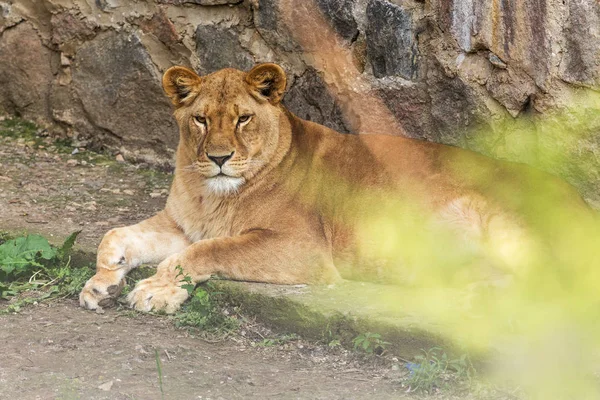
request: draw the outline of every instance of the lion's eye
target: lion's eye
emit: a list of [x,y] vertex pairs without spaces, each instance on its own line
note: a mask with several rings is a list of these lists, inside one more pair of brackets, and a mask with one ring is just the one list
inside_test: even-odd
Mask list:
[[241,124],[246,122],[250,120],[251,116],[252,115],[242,115],[238,117],[238,124]]
[[202,125],[206,125],[206,118],[198,115],[196,116],[194,116],[194,120],[197,124]]

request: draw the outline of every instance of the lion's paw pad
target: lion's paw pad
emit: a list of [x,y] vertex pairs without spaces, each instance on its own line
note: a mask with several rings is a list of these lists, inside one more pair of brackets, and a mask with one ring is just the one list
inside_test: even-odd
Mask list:
[[123,289],[125,282],[123,279],[115,283],[110,279],[103,275],[96,275],[87,281],[79,296],[80,305],[85,308],[93,310],[99,307],[111,307],[116,303],[116,299]]

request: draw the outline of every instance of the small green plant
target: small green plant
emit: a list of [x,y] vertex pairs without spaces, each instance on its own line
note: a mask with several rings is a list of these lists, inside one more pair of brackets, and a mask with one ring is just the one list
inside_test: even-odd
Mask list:
[[190,276],[184,273],[183,268],[179,265],[175,267],[178,273],[177,273],[176,277],[181,277],[183,278],[179,281],[184,283],[181,286],[181,288],[185,289],[191,297],[193,293],[196,285],[193,282]]
[[376,333],[367,332],[359,335],[352,340],[353,344],[355,350],[363,351],[369,354],[375,354],[382,355],[386,348],[390,343],[382,340],[381,335]]
[[265,338],[261,341],[256,343],[256,346],[263,347],[270,347],[278,345],[282,345],[289,342],[294,341],[299,339],[299,336],[295,334],[286,334],[278,337],[270,338]]
[[192,289],[190,301],[185,304],[175,317],[176,326],[181,327],[192,327],[215,332],[224,332],[226,333],[238,328],[239,324],[238,320],[225,314],[217,304],[215,297],[218,293],[214,292],[210,292],[203,287],[199,287],[195,289]]
[[28,139],[35,139],[38,129],[38,128],[34,123],[18,118],[11,118],[0,122],[0,136],[9,137],[23,138]]
[[262,347],[271,347],[276,345],[280,343],[278,341],[277,339],[269,338],[265,338],[260,342],[256,343],[257,346]]
[[[92,270],[85,268],[71,268],[70,263],[70,254],[79,232],[73,232],[60,247],[52,246],[43,236],[32,234],[9,239],[3,236],[3,242],[0,246],[0,298],[14,301],[1,312],[17,312],[25,304],[52,298],[73,296],[80,291],[84,284],[92,276]],[[32,296],[26,296],[17,300],[13,300],[26,292],[31,292]]]
[[415,357],[415,362],[404,365],[410,372],[407,383],[411,392],[422,392],[431,393],[434,389],[447,387],[450,381],[471,380],[475,372],[472,364],[465,353],[457,359],[450,359],[446,353],[440,348],[434,347],[427,351],[422,350],[424,354]]

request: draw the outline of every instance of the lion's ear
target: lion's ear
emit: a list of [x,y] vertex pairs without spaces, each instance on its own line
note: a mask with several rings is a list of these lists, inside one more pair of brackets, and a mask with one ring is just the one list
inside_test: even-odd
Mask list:
[[255,91],[258,95],[268,99],[273,104],[277,104],[282,98],[286,88],[286,76],[284,70],[279,65],[271,63],[264,63],[256,66],[246,74],[246,81]]
[[197,91],[201,82],[201,77],[197,75],[194,71],[188,68],[179,66],[175,66],[168,69],[163,76],[162,82],[164,91],[171,100],[173,104],[177,107],[184,105],[186,101],[192,98],[191,94]]

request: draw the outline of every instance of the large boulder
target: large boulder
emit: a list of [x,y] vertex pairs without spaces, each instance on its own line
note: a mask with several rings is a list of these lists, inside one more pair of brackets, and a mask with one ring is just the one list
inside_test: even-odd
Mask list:
[[578,85],[600,88],[600,2],[592,2],[584,0],[569,0],[568,5],[568,13],[569,17],[564,28],[565,46],[563,57],[560,64],[560,77],[568,82]]
[[199,25],[196,30],[195,34],[196,50],[197,55],[200,61],[200,72],[207,74],[223,68],[236,68],[242,70],[247,70],[253,67],[255,62],[250,53],[241,46],[238,33],[231,29],[213,25]]
[[163,156],[168,154],[167,148],[175,149],[178,139],[178,131],[172,113],[171,105],[164,94],[160,84],[161,78],[139,38],[136,34],[106,32],[81,46],[77,52],[73,64],[73,86],[91,123],[98,128],[98,136],[93,140],[121,144],[131,147],[151,147]]
[[345,133],[349,132],[349,128],[339,104],[336,100],[330,93],[327,87],[318,74],[313,68],[309,68],[303,75],[295,79],[285,96],[283,102],[286,107],[295,114],[304,119],[320,123],[333,129]]
[[33,25],[28,22],[23,22],[4,31],[0,37],[0,88],[0,112],[14,114],[42,123],[47,123],[51,121],[48,99],[51,84],[54,77],[52,68],[53,58],[56,62],[56,54],[44,46]]
[[366,10],[367,22],[366,33],[367,55],[372,67],[373,75],[378,78],[389,76],[398,75],[410,80],[417,77],[417,50],[412,15],[409,10],[384,0],[371,0],[368,4]]
[[356,40],[359,34],[358,25],[353,14],[353,9],[355,4],[355,0],[316,0],[316,3],[321,11],[329,20],[337,33],[343,38],[348,41],[352,41]]

